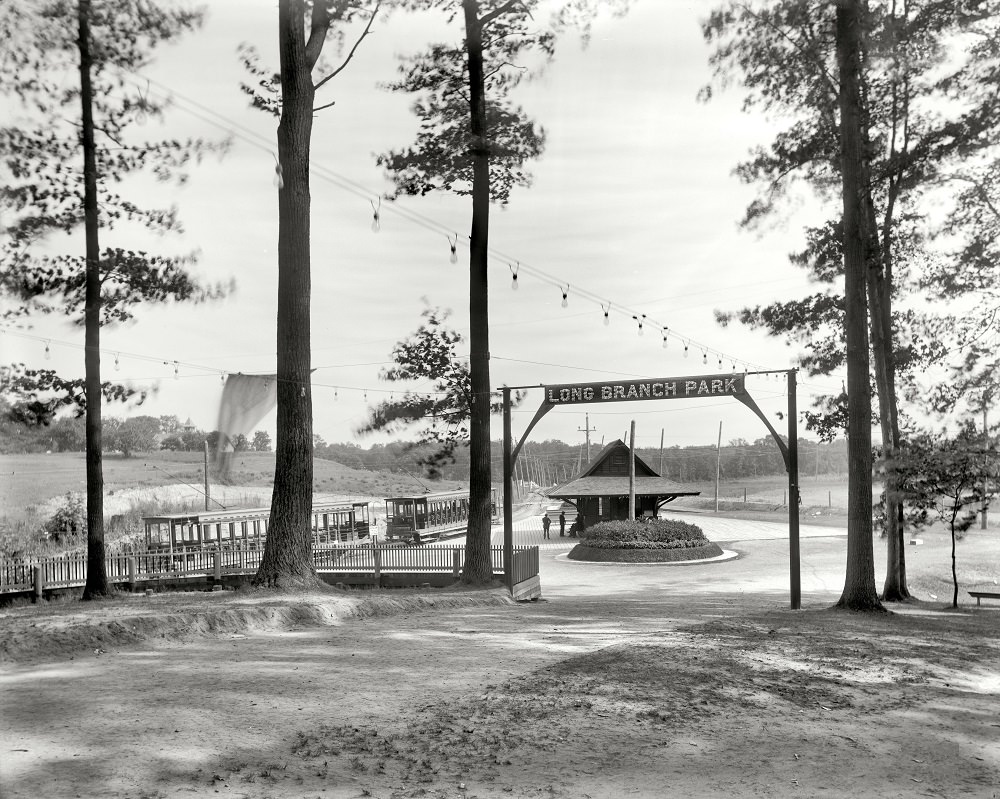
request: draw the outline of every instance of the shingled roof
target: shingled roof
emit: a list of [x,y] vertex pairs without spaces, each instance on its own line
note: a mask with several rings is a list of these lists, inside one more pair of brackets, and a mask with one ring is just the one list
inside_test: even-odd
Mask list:
[[[604,447],[580,475],[547,491],[548,496],[558,498],[624,496],[629,495],[628,458],[631,450],[618,438]],[[681,496],[696,496],[701,492],[686,490],[684,486],[669,479],[661,477],[644,461],[637,455],[633,454],[635,465],[634,491],[636,496],[676,497]]]

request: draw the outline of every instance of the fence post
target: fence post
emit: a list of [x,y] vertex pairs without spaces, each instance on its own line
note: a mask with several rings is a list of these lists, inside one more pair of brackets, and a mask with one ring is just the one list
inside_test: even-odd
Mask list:
[[221,554],[217,547],[213,552],[213,581],[216,586],[222,583],[221,559]]
[[43,598],[43,584],[42,567],[39,565],[34,565],[32,568],[34,591],[35,601],[37,602]]
[[[453,573],[456,578],[459,578],[461,574],[461,551],[457,547],[453,552]],[[491,571],[492,569],[492,563],[491,565]]]
[[376,546],[373,550],[373,563],[375,587],[380,589],[381,585],[380,573],[381,575],[381,550]]
[[128,582],[130,590],[132,591],[136,590],[137,582],[136,576],[137,572],[136,556],[129,556],[127,559],[127,568]]

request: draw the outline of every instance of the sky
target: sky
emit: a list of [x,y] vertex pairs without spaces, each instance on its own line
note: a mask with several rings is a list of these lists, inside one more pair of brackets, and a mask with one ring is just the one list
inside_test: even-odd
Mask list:
[[[626,16],[600,15],[587,46],[568,34],[541,75],[517,89],[515,99],[546,129],[544,155],[530,165],[532,186],[513,190],[509,206],[490,209],[490,381],[496,388],[791,368],[798,349],[738,325],[722,328],[713,313],[802,296],[813,289],[786,255],[799,247],[811,202],[763,233],[740,231],[738,221],[755,192],[733,176],[733,168],[772,133],[776,122],[742,112],[738,87],[699,103],[697,91],[712,79],[699,23],[712,4],[674,0],[635,0]],[[156,207],[177,204],[185,232],[151,240],[133,231],[103,232],[101,245],[200,255],[193,273],[206,283],[235,281],[226,299],[198,305],[145,306],[132,324],[102,330],[102,376],[152,392],[142,407],[105,406],[106,415],[175,415],[206,430],[215,429],[224,376],[230,373],[272,373],[276,370],[277,188],[274,183],[276,120],[250,108],[238,85],[246,79],[236,51],[242,41],[255,44],[268,65],[277,65],[277,9],[274,0],[211,0],[203,29],[160,51],[131,90],[174,98],[164,124],[147,123],[143,136],[233,137],[228,155],[203,161],[182,188],[137,178],[128,186],[135,201]],[[405,389],[379,379],[395,344],[417,329],[426,304],[452,309],[449,323],[462,334],[468,331],[469,198],[440,193],[388,203],[377,198],[391,188],[374,156],[410,145],[417,127],[408,96],[379,88],[396,75],[399,55],[415,53],[433,41],[459,41],[463,32],[442,18],[398,15],[378,21],[346,70],[320,90],[318,103],[336,103],[315,116],[312,143],[312,332],[314,431],[326,441],[366,445],[408,435],[358,437],[367,407]],[[608,404],[559,408],[541,421],[530,438],[582,442],[589,424],[592,443],[626,437],[634,419],[638,447],[715,444],[741,438],[751,441],[769,435],[759,420],[737,401],[720,399]],[[7,329],[0,339],[4,359],[83,376],[83,331],[62,318],[45,317],[27,331]],[[748,389],[777,428],[788,400],[782,378],[749,377]],[[809,407],[811,394],[839,391],[840,376],[816,379],[799,376],[798,407]],[[536,388],[513,414],[513,434],[519,438],[543,396]],[[275,431],[273,410],[255,429]],[[458,263],[451,264],[449,237],[457,237]],[[381,208],[379,230],[373,231],[373,206]],[[520,268],[517,291],[512,289],[512,268]],[[642,336],[635,318],[647,314]]]

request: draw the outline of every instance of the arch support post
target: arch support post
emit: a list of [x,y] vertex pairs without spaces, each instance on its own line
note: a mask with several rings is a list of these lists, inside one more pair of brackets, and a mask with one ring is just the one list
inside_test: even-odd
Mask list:
[[789,549],[790,571],[790,593],[791,609],[796,610],[801,608],[800,556],[799,525],[799,503],[797,429],[796,370],[792,369],[787,371],[788,405],[788,443],[787,466],[789,493]]
[[507,590],[513,595],[513,528],[512,475],[513,469],[512,446],[511,401],[510,388],[505,386],[502,390],[503,414],[503,557],[504,579]]

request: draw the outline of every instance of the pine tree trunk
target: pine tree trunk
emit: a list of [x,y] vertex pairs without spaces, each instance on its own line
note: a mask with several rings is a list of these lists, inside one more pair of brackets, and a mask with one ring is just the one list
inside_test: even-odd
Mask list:
[[[895,384],[894,346],[891,316],[891,254],[889,250],[888,226],[882,244],[883,253],[881,258],[871,190],[870,176],[866,159],[862,164],[864,183],[866,259],[867,263],[866,274],[875,378],[878,395],[880,424],[884,460],[891,461],[899,451],[900,439]],[[904,601],[910,597],[905,577],[905,552],[901,490],[895,469],[887,469],[884,488],[887,552],[887,565],[883,596],[884,601]],[[862,142],[865,153],[870,151],[866,120],[861,128]]]
[[486,124],[482,31],[479,21],[477,0],[463,0],[468,58],[470,98],[471,154],[473,161],[473,212],[470,243],[470,364],[471,390],[470,439],[470,506],[463,583],[486,584],[493,581],[491,554],[491,510],[490,401],[488,304],[487,268],[490,194],[489,147]]
[[[898,414],[895,395],[894,372],[891,367],[892,355],[891,329],[887,329],[885,319],[888,309],[886,294],[889,290],[878,272],[878,265],[871,265],[875,254],[869,251],[867,268],[868,302],[872,335],[872,346],[879,406],[880,427],[883,445],[883,458],[889,462],[896,456],[899,447]],[[883,595],[884,601],[901,601],[909,598],[905,575],[905,549],[903,538],[901,493],[895,469],[886,469],[884,490],[887,555],[887,567]]]
[[882,610],[875,587],[872,531],[872,479],[870,375],[867,319],[865,239],[863,225],[864,203],[864,161],[860,83],[861,24],[858,0],[838,0],[836,34],[840,89],[839,98],[844,218],[845,309],[848,405],[848,543],[845,584],[838,606],[854,610]]
[[282,96],[282,110],[278,130],[278,155],[283,186],[278,191],[279,221],[278,263],[276,463],[270,522],[262,560],[253,584],[288,589],[315,587],[320,582],[312,562],[311,512],[313,491],[310,306],[311,288],[309,159],[314,93],[304,34],[304,3],[300,0],[280,0],[279,38]]
[[[887,571],[883,598],[890,601],[904,601],[911,598],[907,583],[905,559],[906,550],[904,512],[901,487],[894,470],[890,470],[885,488],[887,494],[894,500],[887,503],[886,512],[894,517],[895,523],[887,527]],[[891,269],[887,254],[886,277],[882,313],[883,325],[887,328],[886,379],[890,388],[887,397],[891,450],[888,454],[893,457],[899,453],[901,441],[897,400],[895,392],[895,362],[894,347],[891,329],[891,303],[889,295],[891,288]]]
[[[905,528],[901,486],[895,469],[887,469],[884,488],[886,499],[885,505],[886,519],[886,574],[882,597],[884,601],[907,601],[911,596],[907,584],[905,562]],[[892,366],[891,339],[887,343],[885,376],[886,387],[879,386],[884,457],[891,460],[899,454],[900,438],[895,390],[894,370]],[[883,391],[887,397],[884,403],[881,398]]]
[[82,599],[91,600],[113,593],[107,578],[103,521],[102,406],[100,360],[101,291],[96,152],[94,133],[91,74],[92,61],[89,30],[90,0],[79,0],[78,13],[82,116],[82,142],[84,158],[84,209],[86,258],[85,309],[86,481],[87,505],[87,575]]

